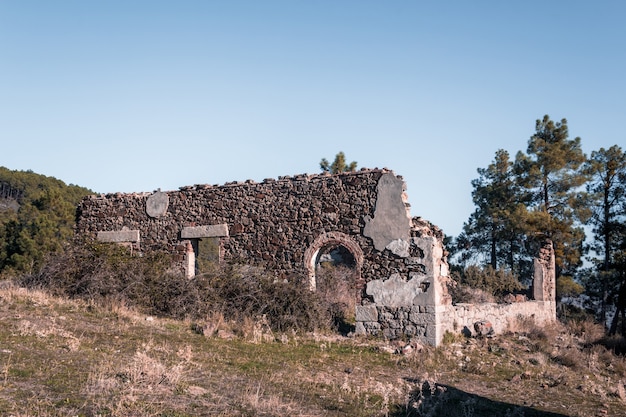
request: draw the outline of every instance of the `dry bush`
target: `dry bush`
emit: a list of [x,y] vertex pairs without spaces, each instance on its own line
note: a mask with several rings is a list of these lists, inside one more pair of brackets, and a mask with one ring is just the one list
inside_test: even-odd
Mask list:
[[305,331],[311,331],[322,328],[327,328],[330,321],[328,307],[316,293],[310,291],[307,285],[298,279],[280,280],[275,279],[259,269],[234,265],[226,265],[214,274],[198,276],[192,281],[195,289],[200,291],[204,298],[204,302],[200,303],[201,311],[203,316],[215,311],[221,312],[226,320],[231,321],[243,322],[245,318],[251,318],[255,321],[266,320],[271,330],[282,332],[290,330]]
[[601,339],[598,343],[615,353],[615,354],[622,355],[626,354],[626,338],[620,335],[607,335]]
[[145,287],[155,277],[164,275],[171,262],[170,255],[163,253],[156,253],[143,257],[133,256],[127,248],[112,244],[90,243],[75,246],[62,253],[50,254],[41,268],[37,273],[21,277],[19,283],[23,286],[31,288],[44,288],[55,295],[65,295],[73,298],[94,299],[117,298],[131,300],[140,305],[145,303],[145,298],[151,295]]
[[329,263],[323,263],[318,268],[316,272],[316,292],[328,307],[332,322],[333,328],[348,333],[355,321],[355,315],[357,299],[357,292],[355,288],[355,272],[353,268],[342,264],[337,265],[333,265]]
[[506,294],[523,292],[525,290],[523,286],[512,272],[502,269],[495,269],[490,266],[483,267],[471,265],[463,270],[454,270],[451,275],[453,279],[449,289],[453,303],[475,303],[496,302],[501,301]]
[[543,339],[547,338],[554,339],[560,334],[562,334],[565,330],[564,326],[559,322],[557,321],[539,324],[531,317],[519,316],[514,320],[510,321],[508,325],[508,332],[522,334],[532,339]]
[[555,362],[572,369],[585,369],[588,365],[589,355],[582,350],[576,346],[570,346],[560,351],[555,355],[551,359]]
[[557,318],[562,322],[567,324],[572,321],[577,322],[589,321],[593,321],[595,317],[593,313],[589,311],[568,303],[566,302],[560,302],[557,306]]
[[589,346],[597,343],[605,337],[605,330],[601,324],[597,323],[593,320],[588,318],[584,320],[569,320],[565,325],[567,333],[568,332],[577,338],[583,346]]
[[122,305],[137,309],[145,313],[181,319],[200,320],[220,314],[226,322],[242,322],[247,318],[257,321],[264,317],[272,331],[308,331],[330,328],[332,306],[322,300],[318,294],[309,291],[308,286],[298,279],[278,280],[261,269],[236,265],[223,265],[190,279],[169,271],[171,260],[167,254],[157,253],[142,257],[134,256],[126,249],[116,245],[96,244],[78,245],[65,253],[51,256],[38,273],[23,277],[20,283],[28,287],[43,288],[55,294],[102,303]]
[[477,288],[473,288],[467,285],[457,283],[453,281],[455,283],[449,286],[448,290],[454,304],[463,303],[494,303],[496,300],[494,296],[484,290]]
[[558,335],[564,333],[564,328],[562,324],[557,322],[537,324],[533,318],[529,317],[519,317],[515,320],[508,322],[508,332],[522,336],[527,343],[529,349],[533,352],[542,352],[548,354],[552,354],[552,346]]
[[626,378],[626,357],[622,354],[616,354],[614,350],[601,344],[593,347],[593,348],[597,353],[598,362],[611,369],[618,375],[622,378]]
[[209,313],[204,319],[200,320],[192,321],[190,325],[191,329],[196,333],[201,334],[207,337],[211,337],[217,334],[221,330],[231,330],[228,323],[226,322],[222,313],[217,311]]

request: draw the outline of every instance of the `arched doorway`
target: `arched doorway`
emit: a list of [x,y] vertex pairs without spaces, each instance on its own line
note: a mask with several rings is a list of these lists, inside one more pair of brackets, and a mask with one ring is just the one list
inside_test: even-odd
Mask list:
[[360,301],[361,270],[363,263],[363,253],[359,246],[348,235],[338,232],[330,232],[319,235],[305,253],[305,262],[308,273],[310,289],[318,292],[327,303],[331,311],[335,324],[340,331],[349,331],[348,327],[353,323],[356,306]]

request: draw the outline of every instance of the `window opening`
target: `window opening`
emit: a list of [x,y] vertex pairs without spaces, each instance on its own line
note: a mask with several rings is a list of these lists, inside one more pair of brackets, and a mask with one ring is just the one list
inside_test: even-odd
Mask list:
[[192,239],[192,244],[195,256],[195,266],[196,274],[200,274],[208,272],[215,268],[215,266],[219,264],[221,251],[221,242],[219,237],[208,237],[210,238]]

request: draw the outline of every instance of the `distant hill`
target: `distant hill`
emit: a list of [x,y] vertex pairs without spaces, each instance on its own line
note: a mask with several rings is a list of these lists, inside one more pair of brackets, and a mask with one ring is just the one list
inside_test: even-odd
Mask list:
[[76,216],[75,209],[80,200],[86,195],[93,194],[92,190],[72,184],[68,185],[58,179],[28,171],[11,170],[0,166],[0,273],[21,272],[32,272],[37,269],[46,254],[59,250],[72,235]]

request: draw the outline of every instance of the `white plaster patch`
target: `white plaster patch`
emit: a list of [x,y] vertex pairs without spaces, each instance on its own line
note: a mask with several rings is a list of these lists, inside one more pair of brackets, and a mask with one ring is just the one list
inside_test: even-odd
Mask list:
[[407,217],[407,213],[405,204],[402,199],[402,195],[405,185],[401,178],[396,177],[393,173],[386,173],[380,177],[377,187],[377,197],[374,216],[373,218],[365,217],[365,225],[363,231],[363,235],[372,239],[375,249],[381,252],[392,241],[398,239],[403,239],[408,240],[410,233],[410,221]]
[[409,242],[402,239],[396,239],[389,243],[386,247],[390,251],[397,256],[402,258],[406,258],[410,256],[409,250],[410,246]]
[[153,194],[147,199],[146,204],[146,212],[149,216],[154,218],[162,216],[166,214],[169,204],[169,196],[159,190]]
[[417,296],[424,293],[421,284],[427,279],[424,277],[415,277],[405,282],[400,275],[396,273],[391,275],[389,279],[385,281],[381,280],[374,280],[367,283],[366,292],[368,295],[372,296],[376,304],[391,307],[412,306]]

